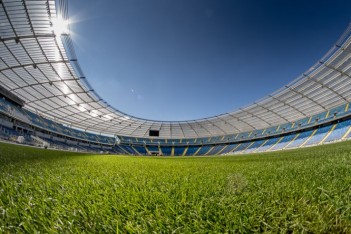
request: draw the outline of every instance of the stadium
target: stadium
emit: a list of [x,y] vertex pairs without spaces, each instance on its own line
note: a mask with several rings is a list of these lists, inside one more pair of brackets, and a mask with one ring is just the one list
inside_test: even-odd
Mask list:
[[[143,232],[169,232],[182,233],[205,232],[335,232],[346,233],[351,231],[350,200],[350,166],[351,110],[351,26],[347,27],[329,51],[307,71],[280,89],[247,106],[234,111],[206,118],[186,121],[157,121],[133,116],[118,110],[102,99],[89,83],[78,62],[70,34],[67,2],[63,0],[56,1],[4,0],[0,3],[0,136],[3,142],[0,146],[0,231],[5,233],[22,232],[118,232],[128,233]],[[125,157],[130,156],[163,156],[159,157]],[[181,157],[177,156],[211,156],[207,157]]]

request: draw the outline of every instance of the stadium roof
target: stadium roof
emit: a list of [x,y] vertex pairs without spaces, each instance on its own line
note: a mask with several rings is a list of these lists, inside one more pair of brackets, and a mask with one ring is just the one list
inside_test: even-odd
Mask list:
[[4,87],[25,101],[24,107],[58,122],[88,131],[105,134],[141,137],[147,137],[150,129],[160,131],[160,138],[188,138],[217,136],[262,129],[293,121],[325,111],[334,107],[351,101],[351,76],[350,72],[351,62],[351,26],[349,26],[336,43],[325,56],[307,71],[279,90],[250,105],[231,112],[208,118],[188,121],[156,121],[139,118],[123,113],[102,100],[89,84],[78,63],[69,34],[68,18],[66,1],[40,0],[1,0],[0,5],[0,85]]

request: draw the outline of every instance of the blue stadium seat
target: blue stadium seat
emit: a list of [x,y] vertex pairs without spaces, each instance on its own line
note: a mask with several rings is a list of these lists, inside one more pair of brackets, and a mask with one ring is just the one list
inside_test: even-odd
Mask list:
[[258,149],[256,152],[264,152],[270,148],[278,142],[278,140],[282,137],[274,137],[276,138],[272,138],[267,141],[264,145],[259,148]]
[[350,127],[351,125],[351,120],[346,120],[348,121],[345,121],[338,123],[334,130],[332,132],[327,138],[324,142],[332,142],[338,140],[340,140],[346,133]]
[[331,129],[334,126],[332,125],[324,127],[318,129],[316,133],[305,143],[306,147],[308,145],[312,145],[319,144],[324,138]]
[[301,146],[306,140],[310,137],[314,130],[308,130],[310,131],[306,131],[299,134],[297,138],[286,147],[287,148],[293,148]]
[[166,156],[170,156],[172,152],[172,147],[161,147],[162,154]]
[[282,140],[271,148],[268,150],[278,150],[282,149],[292,141],[296,136],[296,134],[292,134],[290,135],[284,136]]
[[174,155],[177,156],[182,156],[184,152],[184,149],[185,151],[186,147],[174,147]]
[[263,144],[266,140],[257,140],[259,141],[255,141],[252,145],[251,143],[248,148],[245,150],[241,152],[243,153],[250,153],[254,151]]

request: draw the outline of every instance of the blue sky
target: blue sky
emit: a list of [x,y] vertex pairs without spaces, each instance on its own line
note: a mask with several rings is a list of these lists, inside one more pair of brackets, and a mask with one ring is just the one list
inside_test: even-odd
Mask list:
[[341,0],[320,1],[294,0],[289,1],[277,0],[145,0],[71,0],[69,4],[72,36],[79,61],[88,80],[97,93],[110,104],[125,113],[142,118],[157,120],[187,120],[208,117],[232,111],[249,104],[273,92],[291,81],[309,68],[328,51],[351,21],[351,1]]

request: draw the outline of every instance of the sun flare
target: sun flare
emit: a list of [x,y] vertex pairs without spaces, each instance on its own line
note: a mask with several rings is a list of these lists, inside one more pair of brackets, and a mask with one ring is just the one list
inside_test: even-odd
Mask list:
[[70,24],[69,20],[65,20],[60,17],[57,18],[52,20],[52,29],[54,33],[55,34],[60,36],[62,35],[69,34],[69,24]]

